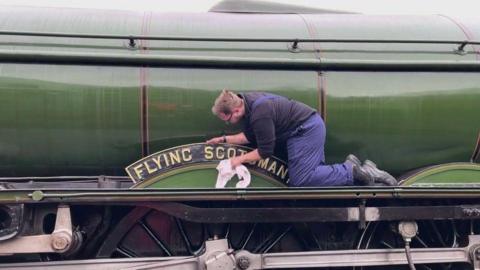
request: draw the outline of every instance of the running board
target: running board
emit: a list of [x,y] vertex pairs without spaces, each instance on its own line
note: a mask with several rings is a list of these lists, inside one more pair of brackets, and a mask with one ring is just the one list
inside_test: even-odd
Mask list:
[[[106,259],[52,262],[7,264],[0,264],[0,269],[40,269],[71,270],[80,268],[85,270],[112,269],[144,270],[151,269],[180,270],[239,269],[243,270],[264,269],[300,268],[343,267],[368,266],[406,265],[408,264],[404,249],[383,249],[327,251],[305,252],[254,254],[247,251],[241,251],[235,252],[228,248],[228,242],[224,239],[206,241],[205,253],[198,257],[177,257],[133,259]],[[431,248],[411,249],[411,256],[414,264],[459,263],[467,263],[472,265],[475,270],[480,270],[480,264],[478,260],[480,255],[480,235],[470,235],[469,244],[466,248]]]
[[[190,260],[194,260],[194,264],[190,264],[191,268],[185,268],[188,269],[198,269],[198,262],[197,258],[189,257],[168,257],[164,258],[139,258],[117,259],[104,259],[82,260],[61,261],[51,262],[16,263],[8,264],[0,264],[0,269],[12,269],[21,270],[34,269],[38,270],[42,269],[63,270],[75,270],[79,269],[86,270],[107,270],[130,269],[149,269],[143,267],[152,266],[161,263],[170,263],[174,262],[186,264]],[[165,268],[168,269],[176,269],[174,268]]]

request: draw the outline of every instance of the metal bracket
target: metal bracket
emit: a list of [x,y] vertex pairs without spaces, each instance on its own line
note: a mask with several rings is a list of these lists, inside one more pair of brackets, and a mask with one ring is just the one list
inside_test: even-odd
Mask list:
[[480,236],[478,235],[470,235],[469,238],[469,244],[467,247],[469,251],[470,258],[472,265],[475,270],[480,270]]
[[290,44],[291,43],[287,44],[287,46],[288,50],[293,53],[297,53],[301,51],[298,45],[300,40],[296,39]]
[[13,254],[24,253],[65,253],[73,247],[74,237],[72,230],[72,226],[70,209],[68,205],[59,205],[57,212],[55,227],[54,231],[50,234],[17,237],[6,241],[0,242],[0,256]]
[[[236,269],[236,259],[233,254],[233,250],[228,248],[228,241],[225,239],[220,239],[216,240],[209,240],[205,242],[205,251],[202,256],[184,258],[160,262],[156,262],[122,269],[136,270],[159,269],[179,270],[194,269],[208,270],[223,269]],[[242,269],[248,269],[246,268],[239,268]]]
[[130,48],[134,48],[136,47],[136,43],[134,38],[132,37],[130,37],[129,40],[129,44],[128,44]]
[[205,242],[206,249],[204,255],[201,256],[200,260],[204,262],[207,270],[222,269],[235,269],[236,261],[233,255],[233,250],[228,248],[228,241],[225,239],[220,239],[218,240],[210,240]]
[[477,246],[471,249],[470,257],[471,255],[472,264],[475,270],[480,270],[480,246]]
[[137,39],[135,37],[131,36],[129,36],[126,41],[123,41],[123,47],[124,47],[129,50],[138,50],[140,46],[139,45],[136,41]]
[[467,53],[464,49],[467,44],[469,44],[469,41],[466,41],[462,42],[456,50],[454,50],[455,53],[461,55],[466,55]]
[[359,205],[359,229],[365,229],[366,227],[366,209],[366,200],[364,199],[362,199]]

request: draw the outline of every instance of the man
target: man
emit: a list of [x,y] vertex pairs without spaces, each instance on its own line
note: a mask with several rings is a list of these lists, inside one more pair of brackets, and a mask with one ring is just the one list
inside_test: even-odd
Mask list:
[[284,97],[267,93],[255,92],[236,94],[228,90],[224,90],[216,99],[211,111],[219,118],[227,123],[236,124],[243,120],[245,125],[243,132],[233,135],[212,138],[206,142],[212,144],[220,143],[241,144],[256,143],[257,148],[249,153],[231,158],[230,161],[233,168],[243,163],[256,161],[273,155],[275,144],[279,144],[287,148],[290,180],[289,186],[331,186],[354,185],[373,185],[378,182],[384,185],[396,185],[396,180],[389,174],[376,168],[375,163],[368,161],[362,166],[359,160],[354,155],[349,155],[344,163],[329,165],[325,164],[324,148],[326,131],[323,120],[315,110],[304,104]]

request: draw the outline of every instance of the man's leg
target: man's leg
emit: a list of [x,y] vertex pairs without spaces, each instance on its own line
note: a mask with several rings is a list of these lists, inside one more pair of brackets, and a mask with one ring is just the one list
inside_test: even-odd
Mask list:
[[292,186],[330,186],[353,185],[352,168],[349,163],[345,163],[329,165],[325,165],[324,150],[325,137],[326,133],[324,124],[320,116],[316,115],[305,122],[300,129],[297,129],[287,141],[288,156],[290,180],[289,184]]

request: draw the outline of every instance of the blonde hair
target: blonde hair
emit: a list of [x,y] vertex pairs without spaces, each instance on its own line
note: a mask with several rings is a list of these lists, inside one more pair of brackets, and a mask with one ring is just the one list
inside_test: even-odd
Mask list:
[[223,89],[219,96],[216,99],[213,106],[212,107],[212,113],[217,116],[221,113],[227,114],[231,114],[233,110],[241,105],[242,105],[242,99],[233,92],[229,90],[225,89]]

